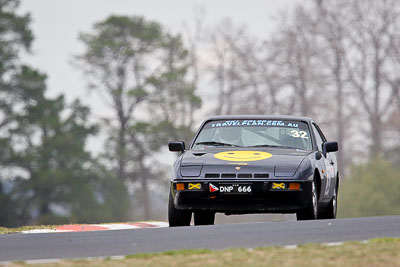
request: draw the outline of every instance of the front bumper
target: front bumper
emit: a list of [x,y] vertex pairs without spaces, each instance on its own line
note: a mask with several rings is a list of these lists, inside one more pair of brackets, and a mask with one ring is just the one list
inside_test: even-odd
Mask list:
[[[195,211],[210,211],[219,212],[227,214],[273,213],[293,213],[306,207],[311,191],[311,181],[287,180],[271,181],[259,180],[261,181],[238,180],[233,180],[176,180],[171,182],[171,193],[173,197],[175,208],[179,209]],[[214,192],[210,192],[210,183],[215,186],[230,184],[236,184],[251,185],[252,192],[247,194],[229,194],[218,191]],[[296,183],[300,184],[300,189],[292,190],[288,189],[290,183]],[[285,184],[284,189],[280,187],[273,189],[276,183]],[[177,190],[177,184],[184,184],[183,189]]]

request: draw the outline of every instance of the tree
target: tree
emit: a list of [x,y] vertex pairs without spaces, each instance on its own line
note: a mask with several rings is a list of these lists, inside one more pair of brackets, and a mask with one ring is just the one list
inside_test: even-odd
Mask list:
[[353,118],[359,115],[356,108],[350,106],[352,101],[348,101],[348,99],[354,99],[355,94],[351,92],[347,67],[350,54],[349,22],[351,10],[348,5],[348,1],[339,1],[316,1],[314,8],[318,11],[316,18],[316,27],[313,33],[316,35],[316,40],[321,48],[318,56],[319,60],[322,64],[321,69],[327,74],[325,77],[325,86],[327,89],[327,96],[332,100],[326,103],[326,107],[333,111],[330,115],[324,114],[326,126],[331,128],[331,132],[335,133],[336,139],[340,145],[340,149],[337,153],[338,159],[339,173],[343,174],[349,161],[347,160],[348,150],[347,142],[350,138],[350,131]]
[[206,63],[208,67],[210,75],[216,89],[215,95],[217,100],[214,114],[253,113],[262,113],[264,110],[262,102],[268,98],[261,95],[261,87],[262,83],[259,75],[260,63],[258,52],[260,49],[259,39],[251,35],[245,26],[237,26],[229,19],[225,19],[208,34],[209,43],[210,47],[208,52],[211,56]]
[[93,33],[80,34],[79,39],[86,45],[86,52],[77,58],[83,68],[89,79],[89,87],[102,95],[105,102],[115,113],[117,121],[117,125],[112,125],[117,131],[117,138],[115,138],[115,148],[111,151],[112,155],[116,162],[117,176],[124,181],[128,180],[127,172],[128,174],[127,166],[130,159],[126,151],[127,139],[127,130],[134,119],[133,116],[140,103],[146,99],[148,93],[146,89],[147,78],[154,70],[148,63],[152,61],[158,48],[159,48],[162,34],[161,27],[158,23],[152,22],[139,17],[110,16],[105,21],[95,24]]
[[[271,70],[267,75],[279,94],[270,94],[280,107],[280,113],[295,113],[312,116],[328,129],[328,135],[333,136],[342,144],[338,155],[342,174],[349,160],[349,151],[367,153],[372,157],[383,152],[383,139],[394,141],[393,135],[388,135],[387,125],[399,104],[400,80],[398,73],[399,61],[399,37],[398,30],[400,26],[399,16],[400,10],[398,1],[389,0],[381,1],[340,0],[332,1],[322,1],[316,0],[307,5],[297,5],[293,12],[283,14],[277,33],[266,41],[266,47],[269,51],[265,65],[269,65]],[[365,151],[364,144],[358,147],[348,146],[359,136],[363,136],[363,141],[370,140],[369,152]]]
[[[24,50],[29,50],[33,37],[31,30],[29,29],[30,17],[29,15],[21,15],[17,14],[17,10],[21,1],[17,0],[2,0],[0,3],[0,37],[1,35],[0,44],[0,78],[4,79],[7,74],[15,69],[18,62],[19,53]],[[4,82],[2,79],[2,87],[4,86]]]
[[105,170],[103,166],[95,162],[85,148],[87,139],[97,132],[97,127],[89,122],[89,109],[77,101],[67,105],[62,95],[55,98],[46,98],[46,75],[21,64],[18,58],[22,51],[29,51],[33,37],[30,28],[30,16],[17,13],[19,0],[1,0],[0,5],[0,144],[2,148],[0,152],[0,204],[2,211],[0,218],[0,225],[13,227],[26,224],[43,223],[87,222],[100,221],[123,220],[129,218],[129,201],[126,190],[122,182]]
[[10,79],[11,76],[18,72],[19,58],[19,54],[23,51],[29,51],[33,37],[31,30],[29,28],[30,18],[29,14],[21,15],[16,12],[21,1],[15,0],[2,0],[0,3],[0,144],[1,148],[0,155],[0,205],[2,208],[0,219],[0,225],[12,225],[16,223],[15,216],[15,209],[13,209],[13,201],[8,194],[11,186],[11,182],[5,180],[10,169],[9,160],[12,148],[10,142],[8,131],[15,127],[17,114],[21,110],[20,103],[20,97],[13,89]]
[[[189,24],[184,23],[185,33],[183,37],[186,41],[184,42],[188,48],[188,54],[189,62],[188,73],[191,78],[190,78],[192,86],[195,90],[198,89],[200,80],[202,76],[200,57],[199,53],[204,33],[204,22],[206,14],[205,10],[201,7],[194,8],[194,29],[190,30]],[[194,112],[197,107],[193,107],[189,114],[190,121],[190,125],[192,125],[194,121]]]
[[317,59],[321,52],[321,47],[317,41],[315,32],[316,28],[316,24],[315,13],[306,6],[302,5],[297,5],[291,13],[283,13],[277,32],[266,44],[266,48],[270,51],[272,61],[264,64],[272,64],[278,73],[273,77],[277,80],[273,83],[278,85],[281,96],[279,103],[280,105],[280,113],[289,114],[296,114],[314,117],[319,116],[317,110],[325,106],[319,96],[326,93],[325,84],[325,73],[321,71],[322,63]]
[[[163,29],[160,24],[137,17],[111,16],[104,21],[96,24],[92,33],[80,34],[80,40],[86,45],[86,52],[76,58],[90,78],[90,85],[92,89],[103,95],[105,100],[116,114],[115,119],[107,118],[109,134],[109,138],[106,142],[107,152],[105,156],[117,171],[117,176],[132,188],[138,183],[141,185],[141,202],[144,207],[144,219],[150,219],[149,188],[151,179],[160,179],[160,169],[154,169],[155,161],[154,152],[160,149],[162,144],[172,137],[187,139],[191,132],[190,128],[193,121],[193,113],[200,105],[200,100],[195,93],[196,88],[193,82],[187,79],[189,65],[188,52],[184,47],[180,36],[170,34]],[[167,130],[158,126],[165,125]]]
[[[17,112],[19,95],[14,92],[10,82],[10,76],[14,74],[18,71],[19,59],[19,54],[23,51],[29,51],[33,37],[31,30],[29,29],[30,17],[29,15],[20,15],[16,13],[19,6],[20,1],[16,0],[2,0],[0,3],[0,133],[4,132],[14,121]],[[6,140],[1,144],[7,145]]]
[[[97,127],[88,122],[89,109],[83,106],[77,100],[70,106],[66,106],[63,95],[53,99],[46,97],[45,75],[44,75],[24,65],[19,74],[13,76],[13,89],[19,94],[26,105],[26,110],[17,117],[18,126],[10,130],[9,140],[12,146],[12,151],[7,163],[18,170],[13,178],[13,189],[10,194],[15,201],[14,209],[17,217],[17,225],[35,224],[97,221],[128,218],[125,213],[120,218],[108,215],[107,210],[119,209],[127,211],[128,206],[120,207],[120,203],[115,202],[116,206],[110,206],[110,198],[103,188],[104,184],[113,184],[110,179],[101,178],[95,171],[95,165],[85,147],[87,138],[96,133]],[[124,192],[120,187],[118,192],[113,192],[123,200]]]
[[396,104],[395,99],[398,94],[399,88],[396,81],[399,80],[399,74],[394,68],[399,52],[396,47],[399,40],[398,30],[400,26],[400,2],[392,0],[376,1],[352,1],[350,6],[351,10],[352,18],[349,22],[351,26],[350,38],[352,45],[351,50],[351,60],[349,60],[348,72],[351,76],[351,82],[358,95],[359,102],[365,113],[369,124],[369,129],[368,133],[371,138],[370,155],[375,156],[383,152],[383,143],[384,124]]
[[[201,98],[196,95],[196,87],[192,81],[188,79],[188,72],[192,64],[189,60],[188,53],[183,44],[181,36],[175,36],[167,34],[162,43],[163,54],[162,59],[158,72],[151,76],[148,80],[150,91],[148,107],[147,108],[153,121],[163,124],[170,138],[177,140],[181,139],[189,141],[193,134],[192,130],[193,116],[194,111],[200,108],[201,104]],[[166,126],[170,123],[170,127]]]

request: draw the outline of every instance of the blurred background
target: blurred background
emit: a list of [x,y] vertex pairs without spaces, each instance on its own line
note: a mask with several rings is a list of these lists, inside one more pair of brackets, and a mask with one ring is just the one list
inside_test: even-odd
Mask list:
[[[171,166],[177,155],[167,151],[168,140],[191,140],[200,123],[209,115],[230,114],[286,114],[310,116],[317,121],[329,140],[339,140],[340,187],[338,200],[340,217],[351,217],[400,214],[400,2],[396,0],[336,0],[276,1],[236,0],[106,1],[0,0],[0,226],[11,227],[38,224],[92,223],[141,220],[166,220],[167,200]],[[294,215],[230,216],[219,215],[216,222],[296,219]]]

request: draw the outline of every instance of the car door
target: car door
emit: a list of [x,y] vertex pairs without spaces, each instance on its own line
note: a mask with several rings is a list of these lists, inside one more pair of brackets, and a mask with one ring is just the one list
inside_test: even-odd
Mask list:
[[317,125],[313,122],[312,125],[312,129],[317,147],[318,151],[321,153],[322,157],[318,162],[318,168],[319,166],[321,173],[322,171],[321,180],[321,194],[322,198],[329,198],[332,185],[331,168],[329,155],[328,154],[324,155],[322,152],[322,144],[327,141],[326,140],[326,139],[322,133]]

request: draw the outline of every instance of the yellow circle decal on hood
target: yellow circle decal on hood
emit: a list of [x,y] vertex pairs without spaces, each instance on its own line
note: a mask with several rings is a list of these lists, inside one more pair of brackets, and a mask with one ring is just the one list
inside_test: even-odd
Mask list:
[[226,152],[215,153],[214,157],[221,160],[232,161],[256,161],[266,159],[272,157],[272,154],[268,153],[269,152],[255,151],[224,151]]

